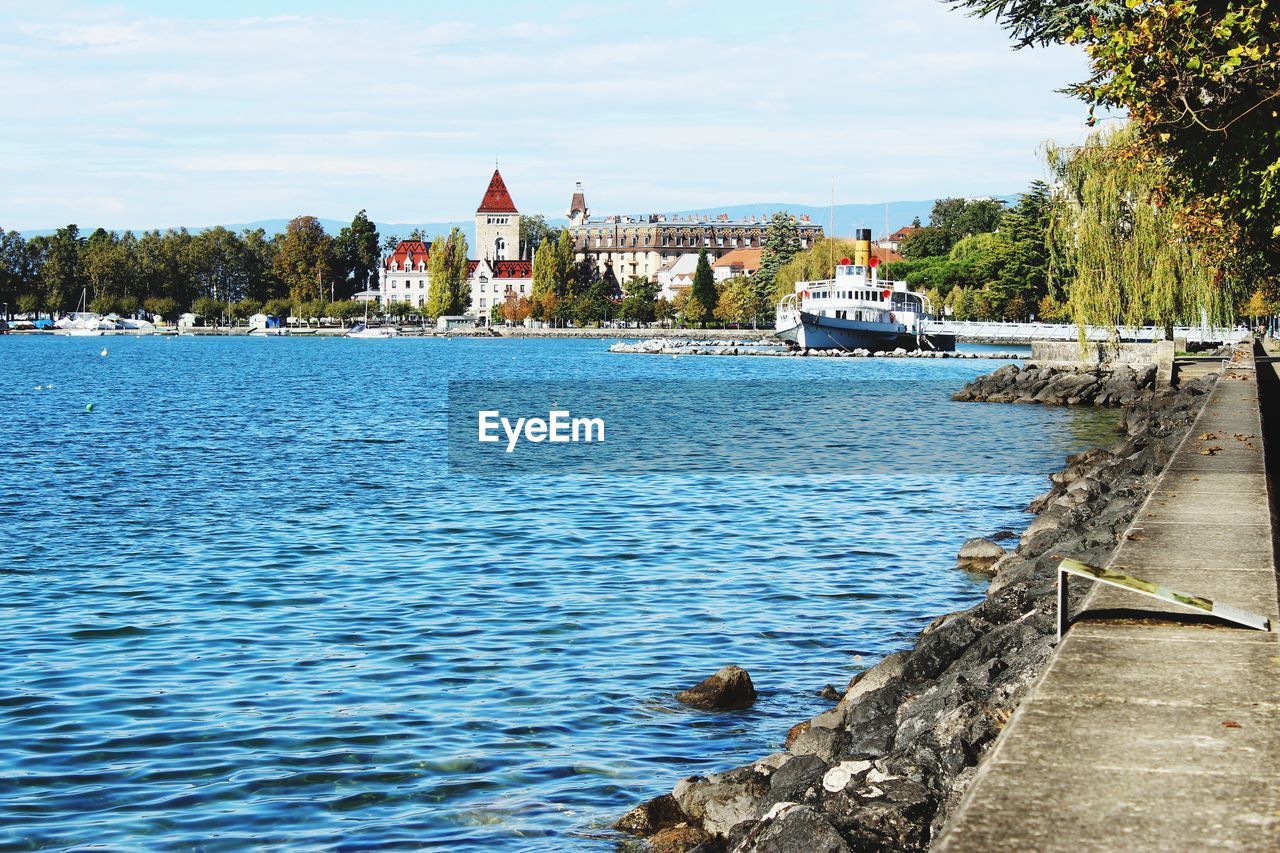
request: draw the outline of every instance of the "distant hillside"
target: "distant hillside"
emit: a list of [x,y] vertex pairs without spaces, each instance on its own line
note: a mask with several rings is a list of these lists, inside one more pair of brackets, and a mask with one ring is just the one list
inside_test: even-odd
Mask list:
[[[713,217],[724,213],[733,219],[766,218],[776,211],[785,210],[796,216],[808,215],[814,223],[829,231],[834,217],[834,235],[848,237],[858,228],[870,228],[877,239],[885,233],[886,207],[890,232],[910,223],[916,217],[927,224],[934,199],[912,201],[838,205],[833,208],[785,203],[762,203],[681,210],[653,210],[629,214],[635,216],[653,213],[678,217],[695,215]],[[444,222],[410,223],[374,222],[383,239],[390,235],[406,236],[415,229],[422,229],[429,238],[448,233],[454,227],[462,228],[471,244],[475,240],[473,219]],[[283,233],[290,219],[278,218],[242,223],[228,223],[224,227],[236,231],[261,228],[268,234]],[[335,234],[351,222],[342,220],[319,218],[327,232]],[[55,229],[38,229],[21,232],[24,238],[52,234]],[[568,223],[564,217],[547,217],[547,223],[553,226],[562,226]],[[1017,200],[1017,195],[995,196],[1009,204]],[[194,233],[212,226],[187,227]],[[628,211],[609,211],[626,215]],[[81,224],[82,229],[94,227]],[[599,211],[598,215],[603,216],[607,212]]]

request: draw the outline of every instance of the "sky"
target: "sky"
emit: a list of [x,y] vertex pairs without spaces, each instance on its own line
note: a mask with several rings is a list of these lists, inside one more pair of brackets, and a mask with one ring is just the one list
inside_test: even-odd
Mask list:
[[563,217],[576,180],[582,182],[593,214],[655,212],[761,202],[827,205],[834,191],[837,203],[1016,193],[1042,174],[1042,141],[1072,142],[1084,136],[1085,107],[1055,90],[1088,76],[1084,54],[1071,47],[1015,51],[994,21],[967,18],[935,0],[810,0],[806,3],[660,0],[546,4],[506,2],[136,2],[109,4],[0,2],[0,228],[27,230],[77,223],[83,228],[196,227],[306,214],[348,220],[360,208],[382,222],[431,222],[472,217],[496,161],[521,212]]

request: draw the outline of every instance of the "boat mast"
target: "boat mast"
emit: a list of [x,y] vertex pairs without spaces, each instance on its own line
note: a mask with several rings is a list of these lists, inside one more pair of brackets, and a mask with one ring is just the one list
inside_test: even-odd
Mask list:
[[834,223],[834,209],[836,189],[836,178],[833,174],[832,179],[831,198],[829,210],[829,231],[828,235],[829,257],[829,262],[832,272],[832,285],[834,288],[835,278],[834,247],[835,234]]

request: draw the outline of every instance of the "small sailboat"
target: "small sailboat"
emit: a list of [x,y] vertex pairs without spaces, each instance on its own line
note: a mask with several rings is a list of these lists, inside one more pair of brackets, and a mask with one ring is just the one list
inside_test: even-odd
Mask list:
[[115,328],[114,324],[97,315],[86,310],[87,288],[82,288],[82,295],[78,310],[58,320],[55,324],[56,333],[69,336],[101,336],[109,328]]
[[392,326],[368,327],[368,300],[365,304],[365,316],[363,321],[355,325],[346,333],[344,337],[359,339],[384,339],[398,336],[398,330]]

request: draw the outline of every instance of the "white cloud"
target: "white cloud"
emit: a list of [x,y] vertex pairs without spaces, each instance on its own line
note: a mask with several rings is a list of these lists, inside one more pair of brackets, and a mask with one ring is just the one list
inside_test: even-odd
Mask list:
[[901,0],[887,16],[879,4],[817,1],[802,17],[772,6],[740,4],[730,16],[714,5],[692,3],[587,5],[532,20],[502,18],[497,9],[454,10],[448,20],[424,21],[415,7],[340,18],[316,10],[270,17],[221,17],[216,6],[187,15],[138,15],[128,9],[24,9],[0,21],[1,62],[12,82],[0,95],[4,114],[21,117],[0,140],[0,222],[27,229],[70,220],[114,225],[248,220],[306,212],[338,216],[363,207],[382,220],[406,222],[469,216],[497,155],[522,209],[559,215],[575,178],[587,180],[596,210],[656,210],[742,201],[824,202],[833,173],[850,201],[1016,190],[1039,171],[1038,144],[1044,137],[1078,138],[1084,110],[1052,91],[1084,75],[1084,62],[1075,51],[1012,51],[996,25],[952,14],[933,0]]

